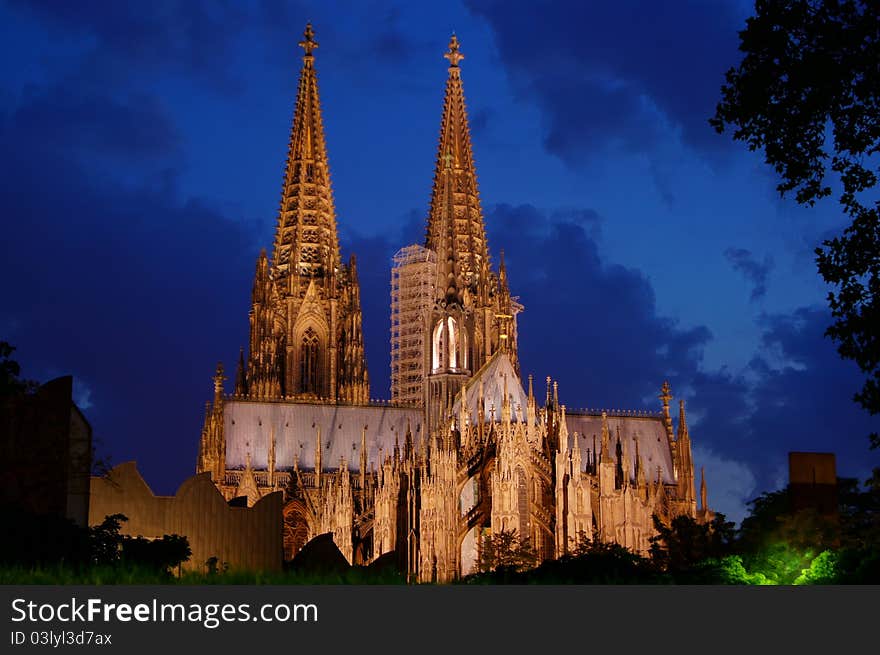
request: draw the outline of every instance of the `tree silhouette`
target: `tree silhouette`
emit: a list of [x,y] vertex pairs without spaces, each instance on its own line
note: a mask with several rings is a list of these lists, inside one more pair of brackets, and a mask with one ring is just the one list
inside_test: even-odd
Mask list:
[[717,513],[710,523],[702,523],[686,515],[677,516],[667,525],[656,515],[652,516],[657,535],[651,538],[650,554],[654,563],[664,570],[675,572],[688,570],[699,562],[708,559],[722,559],[730,553],[735,534],[734,524],[727,521],[723,514]]
[[4,341],[0,341],[0,398],[33,391],[37,384],[29,380],[20,378],[21,368],[18,362],[10,358],[15,349],[12,345]]
[[[828,165],[840,186],[839,204],[850,223],[839,236],[825,241],[816,252],[819,273],[834,290],[827,296],[834,321],[825,333],[836,341],[840,356],[855,361],[867,378],[853,399],[872,415],[880,412],[880,273],[880,203],[871,192],[878,182],[878,154],[880,147],[880,4],[873,0],[757,0],[755,14],[740,33],[740,49],[745,55],[738,67],[728,70],[720,101],[710,123],[720,133],[732,126],[734,139],[746,142],[750,150],[763,150],[767,161],[782,178],[776,189],[783,195],[793,191],[797,202],[809,206],[832,194],[832,183],[826,179]],[[877,432],[869,435],[872,447],[880,446]]]
[[479,570],[484,573],[504,568],[510,570],[521,571],[534,567],[537,561],[537,554],[530,544],[528,537],[520,539],[516,530],[503,530],[494,534],[484,536],[480,545]]

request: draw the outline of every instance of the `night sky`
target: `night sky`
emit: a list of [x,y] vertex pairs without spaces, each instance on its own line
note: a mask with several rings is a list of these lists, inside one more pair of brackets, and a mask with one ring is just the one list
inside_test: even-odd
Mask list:
[[463,76],[484,213],[494,262],[504,248],[512,291],[526,307],[519,320],[522,373],[559,380],[560,400],[570,407],[659,409],[658,392],[664,378],[686,400],[697,467],[706,466],[710,505],[739,521],[747,500],[786,483],[788,450],[834,451],[841,475],[865,477],[877,462],[865,435],[879,426],[850,400],[863,380],[854,364],[842,361],[823,332],[831,320],[811,251],[845,224],[832,198],[810,211],[778,196],[774,174],[761,157],[709,127],[725,70],[739,61],[737,32],[753,9],[743,1],[521,3],[506,1],[423,3],[2,2],[0,95],[1,338],[15,345],[24,376],[42,381],[67,373],[75,377],[75,399],[91,422],[102,454],[117,462],[134,459],[156,493],[171,493],[194,470],[200,430],[218,359],[232,376],[240,347],[246,344],[250,290],[257,253],[271,246],[302,51],[297,47],[306,21],[312,21],[320,47],[315,53],[343,256],[356,252],[361,276],[364,329],[373,397],[389,398],[389,259],[400,246],[423,241],[447,67],[443,54],[453,30],[461,40]]

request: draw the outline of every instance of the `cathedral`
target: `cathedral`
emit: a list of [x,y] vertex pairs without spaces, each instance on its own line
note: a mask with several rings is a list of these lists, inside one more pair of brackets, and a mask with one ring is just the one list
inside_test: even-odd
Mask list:
[[412,581],[447,582],[476,571],[486,536],[506,531],[526,540],[541,560],[561,557],[585,538],[617,543],[645,555],[654,532],[652,514],[667,520],[680,515],[709,521],[705,481],[701,480],[698,508],[691,442],[682,400],[674,428],[669,383],[661,385],[659,410],[572,412],[560,403],[558,384],[548,377],[540,403],[530,374],[524,389],[518,357],[517,316],[524,308],[510,292],[503,256],[496,271],[491,260],[479,195],[460,66],[464,56],[454,35],[447,51],[448,69],[425,242],[401,248],[393,259],[391,271],[391,401],[372,401],[365,357],[356,258],[341,259],[315,65],[316,40],[310,24],[300,45],[304,51],[271,260],[264,250],[257,259],[249,314],[250,336],[246,354],[242,348],[231,395],[225,394],[223,367],[218,365],[200,442],[196,472],[208,474],[225,497],[252,505],[268,492],[284,492],[284,558],[291,559],[311,538],[328,532],[350,564],[367,564],[387,554]]

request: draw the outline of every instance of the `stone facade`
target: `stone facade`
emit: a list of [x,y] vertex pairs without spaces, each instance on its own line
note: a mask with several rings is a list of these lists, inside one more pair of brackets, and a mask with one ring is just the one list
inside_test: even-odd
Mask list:
[[184,481],[174,496],[155,496],[132,461],[115,466],[106,476],[91,477],[91,502],[89,510],[89,525],[98,525],[109,515],[121,513],[129,519],[122,523],[120,532],[128,536],[155,539],[167,534],[185,535],[192,551],[191,558],[182,564],[182,569],[205,572],[208,558],[216,557],[220,566],[228,566],[230,570],[281,571],[282,565],[282,493],[257,493],[249,499],[248,507],[231,507],[212,483],[209,474],[196,475]]
[[[479,197],[460,69],[462,57],[456,37],[450,41],[448,74],[425,245],[402,249],[431,264],[411,280],[394,283],[410,271],[392,275],[392,345],[419,343],[422,361],[405,352],[391,362],[408,361],[406,385],[391,391],[400,404],[369,402],[354,264],[329,276],[338,259],[316,263],[295,253],[314,252],[303,219],[319,221],[332,242],[319,252],[337,252],[332,204],[319,185],[329,179],[315,78],[313,33],[308,26],[302,46],[305,51],[273,264],[262,254],[257,267],[248,359],[241,355],[234,395],[224,396],[222,367],[214,377],[214,401],[208,405],[196,469],[208,473],[227,499],[246,495],[249,503],[269,492],[284,491],[285,553],[289,559],[311,538],[328,530],[350,563],[366,563],[391,552],[412,581],[449,581],[475,570],[485,535],[513,531],[533,547],[541,559],[560,557],[585,538],[617,543],[644,554],[654,533],[652,515],[710,520],[704,480],[697,507],[691,443],[682,401],[675,432],[670,411],[671,390],[663,383],[659,411],[569,411],[559,402],[559,386],[548,377],[544,402],[536,400],[531,375],[524,391],[519,372],[517,316],[524,308],[510,292],[503,256],[496,274],[491,263]],[[310,328],[318,337],[317,386],[300,384],[313,370],[303,364],[303,336]],[[290,162],[320,162],[309,184],[291,182],[299,174]],[[409,289],[418,290],[406,306],[397,300]],[[414,373],[422,389],[420,401],[412,393]],[[400,266],[412,266],[412,257],[400,257]],[[433,275],[433,285],[424,283],[425,269]],[[304,214],[303,205],[319,208]]]

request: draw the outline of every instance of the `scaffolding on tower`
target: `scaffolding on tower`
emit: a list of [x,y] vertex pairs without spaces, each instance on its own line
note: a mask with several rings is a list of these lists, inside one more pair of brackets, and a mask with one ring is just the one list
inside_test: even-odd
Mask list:
[[391,276],[391,400],[395,403],[411,405],[421,405],[423,401],[423,390],[425,333],[424,320],[434,298],[434,286],[436,271],[436,256],[433,251],[418,245],[412,245],[401,249],[394,255]]

